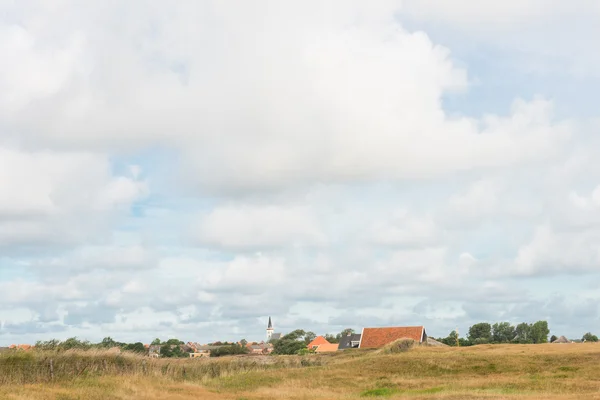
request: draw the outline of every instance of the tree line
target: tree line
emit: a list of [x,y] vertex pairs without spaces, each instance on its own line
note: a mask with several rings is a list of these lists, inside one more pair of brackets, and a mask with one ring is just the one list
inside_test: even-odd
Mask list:
[[480,344],[497,343],[514,343],[527,344],[548,343],[549,328],[547,321],[538,321],[534,323],[527,323],[525,322],[515,325],[508,322],[499,322],[492,324],[484,322],[475,324],[470,327],[466,338],[460,338],[456,331],[452,331],[446,338],[435,339],[450,346],[468,346]]
[[[87,340],[81,340],[76,337],[72,337],[62,341],[56,339],[36,342],[35,348],[40,350],[55,351],[80,350],[86,351],[93,349],[108,349],[117,348],[123,351],[127,351],[139,354],[148,355],[148,350],[142,342],[128,343],[116,341],[110,337],[106,337],[97,343],[93,343]],[[186,358],[190,356],[190,352],[186,350],[187,347],[184,342],[178,339],[174,338],[163,341],[158,338],[151,342],[152,346],[160,346],[159,354],[163,358]],[[211,351],[211,357],[218,357],[227,355],[244,354],[249,350],[245,347],[246,341],[242,339],[241,344],[226,342],[215,342],[208,345],[219,346]]]

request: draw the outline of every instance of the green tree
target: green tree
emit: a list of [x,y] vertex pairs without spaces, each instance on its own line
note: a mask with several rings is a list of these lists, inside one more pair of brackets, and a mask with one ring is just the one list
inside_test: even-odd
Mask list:
[[444,343],[450,346],[457,346],[459,342],[458,341],[459,337],[457,332],[455,331],[457,330],[453,330],[448,336],[449,337],[445,338]]
[[515,337],[515,327],[508,322],[502,322],[500,323],[495,323],[492,327],[492,338],[493,342],[498,343],[508,343],[512,341]]
[[547,343],[548,340],[549,330],[547,321],[538,321],[531,325],[530,333],[532,342],[537,344],[542,343]]
[[161,340],[158,338],[154,339],[151,343],[151,345],[159,345],[161,344]]
[[525,322],[518,324],[515,329],[515,333],[516,335],[514,340],[512,340],[522,344],[534,343],[533,342],[531,332],[532,326],[529,324]]
[[309,331],[308,333],[307,331],[304,337],[304,340],[306,344],[310,343],[313,340],[318,336],[313,332]]
[[491,325],[488,323],[479,323],[470,327],[468,337],[470,341],[476,344],[481,344],[490,342],[492,339]]
[[355,333],[355,330],[350,328],[346,328],[339,334],[342,336],[346,336],[351,335]]
[[244,354],[248,353],[250,351],[244,346],[242,346],[236,343],[228,345],[222,346],[216,349],[212,350],[210,356],[213,357],[218,357],[231,355]]
[[170,345],[161,345],[160,350],[160,356],[166,358],[172,358],[173,356],[173,352]]
[[550,339],[550,341],[551,343],[557,340],[558,339],[556,335],[552,335]]
[[35,345],[36,349],[43,350],[58,350],[61,343],[58,339],[50,339],[52,340],[44,341],[37,341]]
[[340,341],[342,337],[354,334],[355,332],[354,330],[350,328],[346,328],[338,334],[337,333],[336,338],[338,342]]
[[110,337],[106,337],[102,339],[102,340],[98,345],[99,347],[106,348],[110,348],[114,347],[119,346],[119,343],[115,341]]
[[91,343],[88,341],[82,341],[80,340],[76,337],[71,337],[60,343],[60,347],[62,350],[77,349],[86,350],[92,347]]
[[599,340],[597,336],[592,334],[593,333],[589,332],[585,334],[584,334],[582,338],[582,341],[591,342],[598,342],[598,340]]
[[246,346],[248,343],[246,339],[242,339],[240,342],[240,343],[243,347],[247,347]]
[[179,345],[184,344],[184,342],[179,340],[180,339],[172,338],[173,339],[169,339],[165,342],[161,344],[170,345]]
[[306,343],[304,339],[306,332],[303,330],[297,329],[280,338],[279,340],[273,341],[273,354],[285,354],[289,355],[296,354],[302,349],[306,347]]
[[146,353],[146,348],[145,348],[143,343],[139,342],[135,342],[137,343],[132,343],[128,344],[123,347],[124,350],[131,351],[139,354],[143,354]]
[[339,339],[340,339],[338,335],[328,334],[327,334],[323,337],[330,343],[339,343]]

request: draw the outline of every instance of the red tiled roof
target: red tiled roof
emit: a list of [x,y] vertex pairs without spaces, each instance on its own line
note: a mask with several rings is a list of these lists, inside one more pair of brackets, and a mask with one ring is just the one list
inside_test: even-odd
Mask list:
[[412,339],[418,342],[421,342],[424,331],[424,326],[415,326],[413,327],[397,327],[375,328],[364,328],[361,339],[360,348],[377,348],[382,347],[396,340],[404,338]]
[[330,344],[332,343],[327,343],[325,344],[320,344],[315,350],[316,353],[335,352],[338,350],[339,343]]
[[330,344],[323,336],[319,336],[314,339],[314,340],[310,342],[307,346],[308,349],[312,349],[314,347],[325,344]]

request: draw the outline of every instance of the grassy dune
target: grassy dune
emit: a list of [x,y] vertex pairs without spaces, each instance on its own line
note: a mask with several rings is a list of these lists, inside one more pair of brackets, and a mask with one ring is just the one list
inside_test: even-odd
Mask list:
[[[119,370],[115,361],[113,369],[100,367],[74,375],[65,374],[51,381],[45,380],[43,372],[38,383],[27,383],[21,375],[2,368],[4,360],[0,356],[0,373],[4,373],[4,380],[0,386],[0,398],[15,399],[232,399],[350,399],[383,398],[442,399],[591,399],[600,398],[600,344],[575,344],[549,345],[494,345],[463,348],[414,348],[407,352],[392,354],[377,352],[352,351],[328,357],[269,357],[254,360],[250,358],[230,358],[219,360],[184,360],[174,363],[167,360],[143,360],[132,356],[128,360],[135,365],[142,360],[148,363],[144,371],[133,368]],[[96,362],[106,356],[99,354],[90,356]],[[79,358],[79,369],[85,363]],[[40,359],[48,355],[35,355]],[[7,379],[7,371],[13,377]]]

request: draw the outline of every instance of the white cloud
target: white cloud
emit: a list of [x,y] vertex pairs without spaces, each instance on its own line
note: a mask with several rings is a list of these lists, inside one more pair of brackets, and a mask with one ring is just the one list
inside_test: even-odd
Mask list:
[[197,227],[193,228],[196,238],[200,244],[236,250],[287,247],[298,245],[316,245],[323,244],[327,238],[320,229],[318,221],[309,208],[300,206],[284,206],[274,205],[270,206],[232,205],[217,207],[199,220]]
[[[36,93],[19,102],[6,94],[0,101],[11,105],[11,111],[0,118],[14,139],[31,146],[46,143],[63,146],[119,148],[161,143],[181,151],[185,174],[190,183],[221,188],[277,187],[302,182],[389,178],[414,178],[484,167],[513,165],[530,159],[544,159],[553,155],[569,134],[570,128],[553,120],[550,103],[542,100],[517,101],[510,116],[489,116],[482,122],[463,117],[448,117],[440,105],[444,94],[467,87],[466,72],[453,64],[449,50],[433,44],[424,32],[407,33],[393,18],[398,2],[387,2],[374,9],[358,3],[344,4],[342,13],[333,3],[327,7],[314,2],[298,5],[268,2],[269,10],[266,14],[258,7],[238,6],[231,8],[212,1],[208,4],[186,3],[169,12],[153,7],[119,9],[129,22],[107,24],[117,11],[107,7],[96,13],[77,7],[65,15],[55,10],[49,14],[57,19],[54,24],[24,23],[20,35],[34,36],[28,41],[15,40],[20,49],[9,63],[14,70],[19,63],[62,50],[74,41],[83,40],[86,44],[76,58],[77,68],[66,62],[51,85],[24,91]],[[25,84],[18,80],[2,82],[16,92]],[[47,38],[43,49],[27,43]],[[62,22],[78,27],[76,31],[65,30]],[[115,64],[105,62],[107,47]],[[38,61],[31,62],[37,69],[46,64]]]
[[423,24],[436,30],[444,38],[459,38],[459,46],[471,46],[477,52],[483,44],[487,51],[512,52],[513,59],[503,64],[506,70],[516,69],[530,74],[543,75],[550,73],[578,77],[599,77],[600,58],[596,52],[586,50],[594,46],[595,39],[600,33],[597,21],[600,14],[600,7],[596,1],[590,0],[557,1],[535,0],[480,1],[462,0],[403,0],[401,18],[408,18],[418,26]]
[[497,210],[499,203],[499,196],[502,189],[498,183],[488,180],[480,180],[472,184],[465,193],[460,194],[456,194],[450,197],[449,202],[450,211],[453,215],[457,213],[467,218],[479,218],[487,215],[491,215]]
[[404,0],[402,11],[420,19],[432,19],[462,25],[469,25],[489,29],[508,29],[516,24],[526,24],[537,18],[549,19],[558,15],[579,14],[584,10],[590,12],[600,11],[593,2],[585,0],[576,0],[568,2],[540,0],[510,0],[502,1],[440,0]]
[[545,225],[537,228],[531,242],[519,249],[513,269],[513,273],[525,275],[547,275],[561,273],[568,273],[596,272],[600,271],[600,250],[596,245],[600,237],[600,231],[596,229],[560,232],[555,231],[552,227]]
[[23,243],[30,241],[53,243],[76,240],[79,234],[84,242],[96,228],[104,227],[106,220],[123,207],[127,208],[133,202],[147,194],[146,183],[128,178],[112,175],[108,157],[91,153],[55,152],[30,152],[0,147],[0,246]]
[[433,218],[429,216],[420,217],[411,215],[406,209],[401,209],[387,215],[383,220],[375,222],[369,230],[370,239],[373,243],[388,246],[427,246],[433,244],[440,239],[441,233],[441,228],[436,225]]

